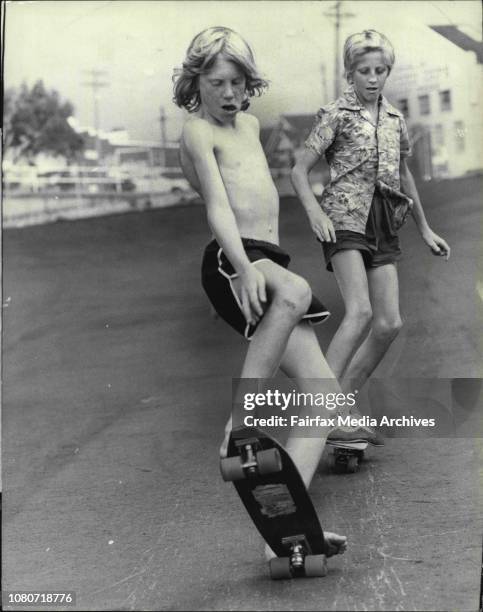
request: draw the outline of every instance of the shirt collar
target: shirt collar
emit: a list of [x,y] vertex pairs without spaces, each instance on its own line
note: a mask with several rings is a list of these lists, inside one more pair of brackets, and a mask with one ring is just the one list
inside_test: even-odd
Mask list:
[[353,110],[363,110],[363,107],[359,101],[355,92],[354,88],[351,84],[343,93],[338,102],[338,107],[342,109]]
[[[364,111],[365,107],[360,102],[355,92],[353,85],[350,85],[343,93],[338,102],[338,107],[342,109]],[[401,113],[391,105],[383,95],[380,95],[379,101],[380,109],[383,109],[386,113],[399,116]]]

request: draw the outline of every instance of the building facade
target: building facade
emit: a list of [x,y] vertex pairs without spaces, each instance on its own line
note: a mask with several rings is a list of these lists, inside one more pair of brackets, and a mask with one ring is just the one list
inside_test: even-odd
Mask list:
[[435,26],[424,30],[420,49],[405,50],[404,56],[397,63],[387,83],[386,95],[405,115],[413,147],[413,164],[422,179],[459,177],[483,170],[483,80],[483,70],[481,44],[474,40],[472,45],[464,45],[462,41],[469,38],[453,26],[439,28]]

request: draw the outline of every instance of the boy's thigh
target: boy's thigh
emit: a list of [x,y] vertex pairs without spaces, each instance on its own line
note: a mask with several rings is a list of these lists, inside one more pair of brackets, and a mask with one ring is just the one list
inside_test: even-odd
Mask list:
[[[310,288],[307,282],[304,278],[268,259],[265,259],[253,262],[264,276],[269,300],[278,294],[292,295],[295,298],[302,295],[310,293]],[[241,282],[239,277],[232,279],[232,286],[240,299],[240,294]]]
[[356,249],[347,249],[339,251],[333,255],[331,260],[334,273],[346,307],[352,303],[362,303],[360,302],[370,303],[369,293],[368,274],[362,253]]
[[395,264],[387,264],[377,267],[368,269],[367,274],[371,302],[373,313],[375,317],[380,316],[399,315],[399,284],[397,268]]

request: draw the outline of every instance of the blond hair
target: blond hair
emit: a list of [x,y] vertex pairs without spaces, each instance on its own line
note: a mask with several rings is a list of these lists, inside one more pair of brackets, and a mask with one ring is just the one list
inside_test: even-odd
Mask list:
[[199,76],[209,71],[220,54],[237,65],[244,73],[246,80],[246,92],[247,96],[241,110],[246,110],[249,105],[249,97],[260,95],[268,85],[267,81],[262,78],[257,68],[252,50],[246,41],[237,33],[229,28],[223,27],[213,27],[205,30],[196,35],[189,46],[181,69],[175,69],[173,77],[174,87],[174,95],[173,100],[178,106],[186,108],[190,112],[195,112],[200,108],[201,102],[199,90]]
[[395,61],[395,57],[394,48],[386,36],[374,30],[365,30],[362,32],[353,34],[346,39],[343,51],[344,71],[344,75],[347,79],[352,73],[361,56],[369,52],[380,51],[382,55],[389,72],[391,71]]

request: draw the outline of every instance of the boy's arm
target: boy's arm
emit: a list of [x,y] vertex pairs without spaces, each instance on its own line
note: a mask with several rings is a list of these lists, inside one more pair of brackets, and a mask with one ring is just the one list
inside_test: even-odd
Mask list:
[[445,240],[432,231],[426,219],[413,176],[407,165],[406,159],[401,157],[400,166],[400,179],[401,191],[413,200],[414,204],[412,212],[413,218],[424,241],[430,248],[434,255],[445,256],[446,259],[449,259],[450,253],[450,248]]
[[263,314],[262,302],[266,302],[265,277],[250,261],[246,255],[233,211],[232,211],[214,152],[213,134],[210,126],[201,120],[194,119],[186,125],[183,134],[184,143],[194,165],[200,184],[202,196],[206,206],[208,223],[217,241],[223,249],[241,281],[241,300],[242,310],[248,323],[254,324]]
[[320,157],[313,149],[305,148],[302,152],[291,173],[291,178],[293,187],[307,214],[312,228],[317,238],[321,241],[336,242],[335,230],[330,219],[322,210],[312,190],[309,180],[309,174],[311,170]]

